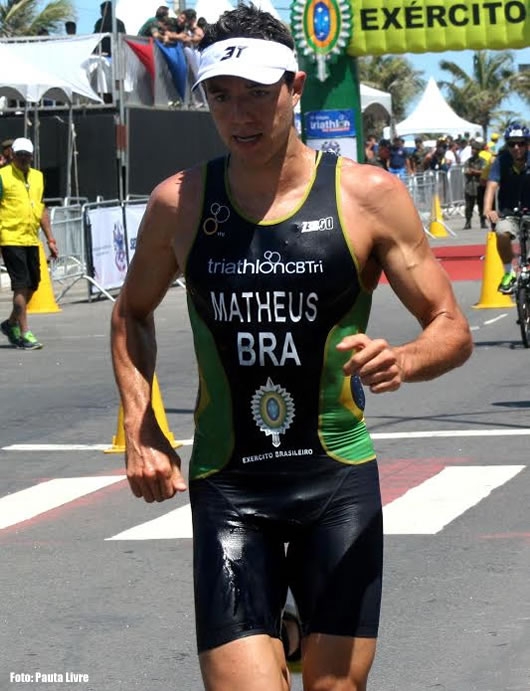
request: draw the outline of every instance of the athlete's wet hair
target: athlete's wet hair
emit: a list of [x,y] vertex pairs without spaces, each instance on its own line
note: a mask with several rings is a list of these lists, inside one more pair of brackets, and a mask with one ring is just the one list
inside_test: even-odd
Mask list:
[[205,34],[199,45],[199,50],[203,50],[213,43],[227,39],[240,37],[261,39],[274,41],[285,45],[294,50],[294,41],[287,26],[267,12],[262,11],[251,3],[247,5],[240,4],[236,9],[225,12],[221,15],[217,22],[210,24],[206,27]]
[[[204,31],[204,36],[198,46],[200,52],[214,43],[232,38],[253,38],[274,41],[284,45],[294,50],[295,44],[292,36],[287,26],[269,13],[259,10],[252,2],[248,4],[240,4],[236,9],[225,12],[219,17],[218,21],[212,24],[208,24]],[[294,79],[294,72],[285,72],[284,78],[289,87]]]

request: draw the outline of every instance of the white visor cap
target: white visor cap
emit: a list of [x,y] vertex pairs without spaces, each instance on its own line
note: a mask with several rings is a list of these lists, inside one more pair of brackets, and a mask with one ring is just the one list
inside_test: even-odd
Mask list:
[[298,64],[293,50],[286,46],[277,42],[262,39],[246,38],[234,38],[215,43],[207,47],[200,55],[200,63],[196,83],[192,86],[194,90],[199,84],[208,79],[219,76],[235,76],[261,84],[269,85],[278,82],[286,71],[293,72],[298,72]]

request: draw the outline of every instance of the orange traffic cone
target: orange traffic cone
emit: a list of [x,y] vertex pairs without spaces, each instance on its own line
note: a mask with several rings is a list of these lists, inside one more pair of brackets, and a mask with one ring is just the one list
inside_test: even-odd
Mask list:
[[61,310],[56,301],[53,290],[52,283],[42,242],[39,242],[40,282],[38,288],[33,294],[28,304],[27,309],[27,313],[51,313],[60,312]]
[[[169,428],[160,390],[156,375],[153,380],[152,393],[152,406],[161,429],[171,445],[175,448],[182,446],[180,442],[176,441]],[[122,404],[119,409],[116,435],[113,437],[112,446],[106,449],[103,453],[123,453],[125,449],[124,414]]]
[[438,194],[434,194],[432,202],[431,215],[431,221],[429,229],[430,234],[436,237],[444,237],[449,235],[446,227],[443,221],[443,216],[439,196]]
[[495,232],[488,232],[487,237],[486,250],[483,273],[482,287],[479,302],[472,306],[477,309],[486,308],[503,308],[514,307],[514,303],[510,295],[506,295],[499,293],[497,289],[504,273],[502,262],[498,253]]

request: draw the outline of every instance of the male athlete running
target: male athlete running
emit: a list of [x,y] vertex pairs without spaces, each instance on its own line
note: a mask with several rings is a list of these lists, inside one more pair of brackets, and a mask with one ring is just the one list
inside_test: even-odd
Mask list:
[[[179,271],[184,272],[199,374],[195,438],[189,473],[194,530],[194,569],[197,639],[204,685],[210,691],[284,691],[289,688],[289,675],[280,638],[282,610],[288,586],[294,594],[302,621],[304,690],[364,691],[375,652],[380,609],[383,543],[381,502],[375,453],[365,424],[362,384],[376,394],[397,390],[403,382],[426,381],[462,364],[473,350],[469,327],[456,302],[449,280],[432,254],[417,213],[403,183],[384,170],[310,149],[298,137],[292,119],[306,76],[297,67],[291,35],[282,23],[253,7],[241,5],[205,29],[198,81],[205,89],[211,114],[230,155],[179,173],[160,184],[151,195],[129,273],[113,312],[112,358],[124,408],[128,477],[133,493],[149,502],[166,500],[187,488],[180,470],[180,459],[158,427],[150,402],[156,350],[153,313]],[[405,306],[422,326],[417,339],[393,346],[383,336],[366,336],[371,299],[382,270]]]

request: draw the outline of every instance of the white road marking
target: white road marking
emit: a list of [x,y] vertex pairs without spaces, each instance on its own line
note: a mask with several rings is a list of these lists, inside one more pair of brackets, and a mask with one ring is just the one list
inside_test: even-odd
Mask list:
[[530,428],[508,428],[509,429],[473,430],[442,430],[415,432],[377,433],[371,433],[372,439],[409,439],[467,437],[491,437],[514,436],[526,436],[530,435]]
[[[524,469],[525,465],[503,466],[448,466],[435,476],[410,489],[403,495],[383,507],[385,535],[436,534],[448,524],[487,497],[493,490],[509,481]],[[0,530],[27,520],[125,479],[125,475],[119,475],[53,479],[0,498]],[[192,539],[191,505],[186,504],[155,519],[139,524],[106,539],[116,540]]]
[[138,525],[107,539],[108,540],[135,540],[192,538],[192,520],[190,503],[154,519]]
[[[108,449],[112,446],[111,442],[104,444],[15,444],[1,447],[0,450],[5,451],[27,451],[31,452],[48,451],[95,451],[104,451]],[[187,439],[178,441],[181,445],[186,446],[192,445],[194,439]]]
[[490,494],[493,490],[511,479],[525,468],[522,464],[511,466],[448,466],[439,473],[416,487],[410,489],[402,496],[384,506],[383,510],[385,535],[420,534],[434,534],[439,532],[448,524]]
[[73,501],[79,498],[125,479],[125,474],[115,476],[96,476],[53,479],[0,498],[0,530],[20,522],[33,518],[38,515]]
[[[507,482],[527,466],[522,465],[512,466],[450,466],[418,486],[407,491],[403,496],[384,506],[383,510],[385,535],[435,534],[441,531],[445,526],[489,495],[493,489]],[[191,507],[187,504],[156,519],[140,524],[107,539],[113,540],[192,539]]]
[[7,451],[44,451],[78,451],[99,450],[104,451],[112,445],[110,444],[16,444],[4,447],[0,450]]
[[[446,438],[523,436],[530,436],[530,428],[507,428],[505,429],[450,430],[433,430],[413,432],[405,432],[371,433],[371,438],[380,440],[405,439]],[[16,444],[0,447],[0,451],[27,451],[31,452],[50,451],[104,451],[112,445],[108,444]],[[192,446],[193,438],[177,440],[182,446]]]
[[507,313],[505,313],[486,321],[484,321],[484,325],[489,325],[494,323],[508,316]]

